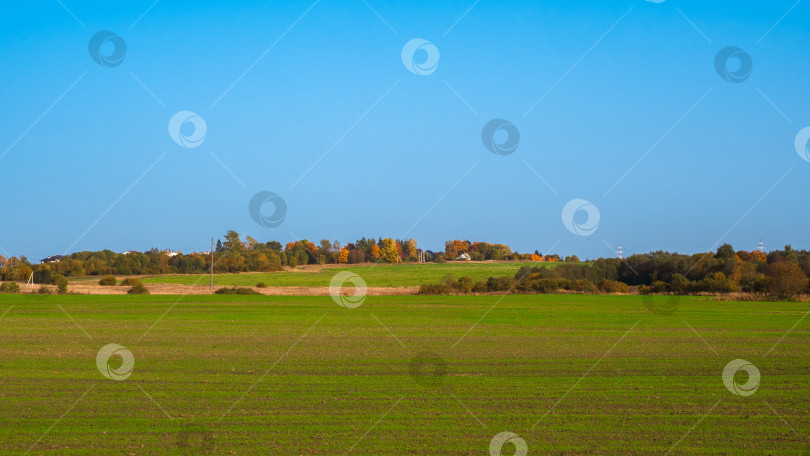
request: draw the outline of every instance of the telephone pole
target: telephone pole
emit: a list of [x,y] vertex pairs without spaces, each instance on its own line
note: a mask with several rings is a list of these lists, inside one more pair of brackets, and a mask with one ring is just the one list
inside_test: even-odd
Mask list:
[[210,261],[211,264],[210,269],[210,283],[209,290],[213,295],[213,281],[214,259],[214,247],[213,236],[211,240]]

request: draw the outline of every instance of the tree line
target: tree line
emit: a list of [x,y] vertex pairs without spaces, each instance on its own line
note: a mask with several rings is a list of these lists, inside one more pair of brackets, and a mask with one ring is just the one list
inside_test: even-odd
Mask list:
[[[280,271],[284,268],[312,264],[398,263],[424,261],[442,262],[455,259],[465,252],[474,260],[533,261],[560,261],[559,255],[522,254],[512,251],[507,245],[455,240],[446,242],[444,252],[419,251],[415,239],[365,238],[343,245],[337,241],[322,240],[317,244],[304,239],[282,245],[279,241],[260,242],[248,235],[243,241],[238,233],[232,230],[217,242],[213,256],[214,272],[224,273]],[[77,252],[63,257],[57,262],[33,265],[25,256],[6,258],[0,255],[0,280],[20,282],[28,281],[32,273],[35,284],[53,284],[58,277],[70,277],[120,275],[197,274],[210,272],[212,258],[210,252],[180,253],[170,255],[161,249],[153,248],[145,252],[116,253],[110,250]],[[580,261],[575,257],[568,257],[568,261]]]
[[735,251],[731,245],[723,244],[714,252],[687,255],[660,251],[629,256],[625,259],[601,258],[586,264],[562,264],[552,268],[544,266],[529,266],[521,268],[514,276],[491,277],[486,281],[474,281],[468,277],[455,278],[447,276],[441,284],[426,284],[419,289],[422,294],[497,292],[507,291],[544,293],[567,292],[594,293],[627,293],[633,287],[641,294],[662,293],[671,294],[724,293],[741,292],[786,299],[810,292],[810,251],[794,250],[790,245],[767,253],[759,251]]

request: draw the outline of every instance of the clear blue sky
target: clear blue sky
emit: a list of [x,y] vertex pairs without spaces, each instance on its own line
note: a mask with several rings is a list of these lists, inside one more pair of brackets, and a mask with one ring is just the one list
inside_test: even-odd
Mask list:
[[[456,238],[507,243],[514,249],[586,257],[613,256],[610,247],[622,242],[626,253],[663,249],[684,252],[707,251],[722,239],[739,248],[754,249],[761,236],[771,250],[791,242],[795,248],[810,248],[810,166],[793,149],[797,132],[810,124],[809,2],[663,1],[496,2],[489,0],[402,2],[375,0],[262,2],[157,1],[95,2],[45,0],[7,4],[0,19],[0,174],[3,190],[0,253],[37,258],[77,250],[170,248],[184,251],[205,250],[210,238],[233,229],[261,240],[328,239],[346,242],[365,236],[414,237],[424,249],[441,249],[445,240]],[[588,237],[571,234],[560,220],[564,204],[577,197],[592,202],[601,214],[598,229]],[[490,153],[481,140],[482,127],[494,117],[511,121],[521,133],[516,152],[503,156]],[[282,195],[289,210],[281,226],[270,228],[256,224],[247,210],[251,197],[261,190]],[[203,117],[208,131],[200,147],[182,148],[167,132],[170,118],[183,109]],[[401,49],[414,37],[432,42],[440,52],[439,66],[429,75],[415,75],[402,64]],[[726,82],[715,71],[715,55],[726,46],[738,46],[752,57],[751,77],[741,83]],[[102,29],[117,33],[128,47],[123,62],[113,68],[99,65],[90,56],[87,43]]]

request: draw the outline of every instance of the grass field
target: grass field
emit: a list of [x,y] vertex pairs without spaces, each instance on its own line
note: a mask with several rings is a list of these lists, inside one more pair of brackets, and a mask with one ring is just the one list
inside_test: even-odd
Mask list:
[[[485,280],[491,276],[499,276],[514,275],[522,266],[544,264],[552,267],[559,263],[500,262],[496,263],[392,264],[367,265],[348,267],[329,267],[313,272],[302,271],[298,272],[258,273],[230,274],[214,274],[214,286],[254,286],[260,281],[271,287],[294,286],[310,287],[327,286],[334,274],[340,271],[351,271],[359,275],[372,287],[393,287],[416,286],[429,283],[439,283],[444,276],[450,274],[456,277],[469,276],[476,280]],[[176,283],[186,285],[199,284],[208,285],[209,276],[193,275],[164,275],[144,278],[143,283]]]
[[[98,455],[209,454],[313,455],[487,455],[492,437],[505,430],[524,438],[530,455],[567,454],[805,454],[810,428],[810,319],[804,319],[788,332],[808,310],[808,303],[719,302],[684,297],[672,314],[651,313],[638,296],[537,295],[493,296],[369,296],[358,309],[342,308],[326,297],[194,296],[48,296],[0,295],[0,454],[75,454]],[[759,389],[750,397],[735,396],[724,386],[721,373],[728,362],[742,357],[762,371]],[[135,357],[132,375],[121,382],[104,378],[95,364],[99,348],[109,343],[122,344]],[[502,454],[511,455],[514,447],[507,443]]]

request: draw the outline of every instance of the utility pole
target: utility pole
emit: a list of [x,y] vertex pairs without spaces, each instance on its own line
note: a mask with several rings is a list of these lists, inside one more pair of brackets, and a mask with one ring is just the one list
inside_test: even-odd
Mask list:
[[210,260],[211,264],[210,269],[210,284],[209,289],[210,293],[213,293],[213,281],[214,259],[214,247],[213,236],[211,240]]

